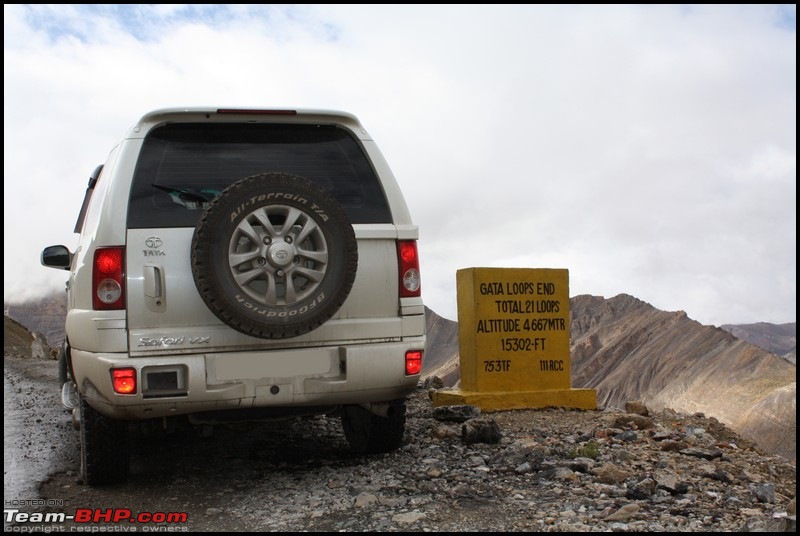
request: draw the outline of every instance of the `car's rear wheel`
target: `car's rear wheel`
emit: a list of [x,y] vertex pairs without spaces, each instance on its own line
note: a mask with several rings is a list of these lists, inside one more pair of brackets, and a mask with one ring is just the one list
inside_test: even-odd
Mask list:
[[352,450],[358,453],[368,454],[389,452],[402,446],[405,432],[406,414],[405,399],[390,401],[387,416],[380,416],[360,406],[350,405],[343,407],[341,415],[341,422],[345,436]]
[[81,470],[84,483],[93,486],[124,482],[128,479],[130,456],[128,437],[128,423],[107,418],[95,410],[81,397],[79,403],[80,423],[81,461]]
[[267,173],[249,177],[235,183],[223,191],[206,210],[195,230],[191,250],[192,273],[199,293],[210,310],[221,320],[238,331],[255,337],[275,339],[299,336],[319,327],[339,310],[351,290],[357,269],[358,251],[354,231],[344,210],[333,197],[305,178],[283,173]]

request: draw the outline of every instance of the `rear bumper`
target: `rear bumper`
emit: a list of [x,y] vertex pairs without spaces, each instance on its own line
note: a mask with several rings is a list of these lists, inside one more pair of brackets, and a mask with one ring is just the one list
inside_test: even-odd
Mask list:
[[[72,358],[75,380],[81,394],[94,409],[110,418],[136,420],[213,411],[267,407],[276,408],[292,408],[380,402],[404,397],[416,388],[420,375],[405,375],[405,353],[410,350],[424,350],[425,340],[424,336],[394,342],[274,351],[214,353],[187,355],[170,355],[131,358],[125,353],[94,353],[72,349]],[[135,394],[120,395],[114,392],[111,377],[115,368],[134,368],[137,387]]]

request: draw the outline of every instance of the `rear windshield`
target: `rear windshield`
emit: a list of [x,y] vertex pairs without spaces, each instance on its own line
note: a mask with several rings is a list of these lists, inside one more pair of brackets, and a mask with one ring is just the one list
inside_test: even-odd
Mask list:
[[194,227],[204,209],[221,191],[234,182],[253,175],[270,172],[289,173],[305,177],[333,195],[347,212],[352,223],[391,223],[391,217],[384,193],[372,167],[358,142],[344,129],[326,125],[195,123],[164,125],[151,131],[145,140],[135,171],[128,214],[128,228],[173,227]]

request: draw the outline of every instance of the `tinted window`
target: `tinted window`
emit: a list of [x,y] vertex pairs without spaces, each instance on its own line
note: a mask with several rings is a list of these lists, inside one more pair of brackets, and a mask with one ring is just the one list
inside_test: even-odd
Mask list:
[[154,129],[145,139],[135,172],[128,214],[128,228],[195,226],[206,205],[227,186],[245,177],[268,172],[283,172],[305,177],[333,195],[346,210],[352,223],[391,223],[391,217],[383,191],[375,174],[360,146],[347,131],[333,126],[317,125],[187,123],[170,124]]

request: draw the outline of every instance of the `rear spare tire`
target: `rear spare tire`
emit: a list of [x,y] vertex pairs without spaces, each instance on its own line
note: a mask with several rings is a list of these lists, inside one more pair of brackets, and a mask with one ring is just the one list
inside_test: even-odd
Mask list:
[[192,273],[200,295],[211,311],[223,322],[242,333],[261,338],[278,339],[302,335],[320,326],[339,310],[351,290],[358,264],[358,250],[353,228],[343,208],[332,196],[305,178],[283,173],[265,173],[243,179],[226,188],[206,209],[195,230],[191,248]]

